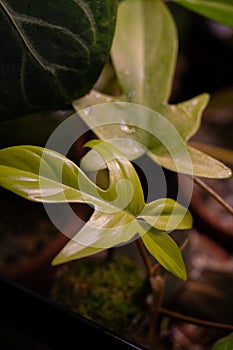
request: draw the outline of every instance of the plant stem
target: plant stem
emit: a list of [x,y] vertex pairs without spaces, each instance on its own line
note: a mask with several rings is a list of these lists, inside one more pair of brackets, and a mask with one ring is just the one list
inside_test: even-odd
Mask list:
[[141,238],[138,238],[136,241],[137,246],[144,263],[147,270],[149,276],[151,276],[153,268],[153,267],[148,255],[143,242]]
[[160,264],[153,265],[149,258],[148,254],[146,250],[143,242],[141,238],[137,238],[136,243],[139,251],[147,270],[152,293],[152,300],[150,306],[149,328],[148,337],[149,349],[152,350],[158,348],[162,349],[162,345],[158,329],[159,328],[160,314],[159,310],[162,303],[163,297],[164,284],[165,280],[163,276],[158,273],[160,266]]
[[194,182],[204,190],[213,198],[221,205],[232,215],[233,215],[233,208],[220,196],[210,187],[208,185],[198,178],[194,177]]
[[233,331],[233,325],[220,323],[209,321],[204,320],[189,316],[172,311],[162,307],[160,307],[159,310],[162,313],[173,318],[175,318],[181,320],[185,322],[191,323],[199,326],[208,327],[216,329],[222,329],[229,330]]
[[152,290],[152,300],[150,312],[150,323],[148,337],[149,349],[152,350],[159,348],[159,349],[163,349],[163,347],[160,336],[160,315],[161,317],[160,309],[162,304],[163,298],[165,281],[165,277],[161,275],[157,274],[156,276],[151,276],[150,279],[150,283]]

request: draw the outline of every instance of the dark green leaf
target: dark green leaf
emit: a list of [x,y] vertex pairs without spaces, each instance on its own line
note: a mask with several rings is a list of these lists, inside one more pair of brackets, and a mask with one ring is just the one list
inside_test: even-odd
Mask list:
[[71,106],[72,101],[88,92],[94,84],[109,56],[115,25],[117,4],[117,0],[42,0],[38,1],[34,0],[0,0],[0,68],[0,118],[9,118],[35,111],[50,109],[64,109]]

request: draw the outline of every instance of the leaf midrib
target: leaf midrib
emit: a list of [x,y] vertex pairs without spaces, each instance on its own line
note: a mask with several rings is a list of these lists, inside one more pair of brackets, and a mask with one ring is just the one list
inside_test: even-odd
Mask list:
[[[16,18],[21,19],[25,17],[21,15],[19,15],[13,16],[8,8],[9,7],[4,4],[2,0],[0,0],[0,5],[14,27],[21,39],[28,51],[31,55],[35,61],[41,68],[43,70],[49,74],[51,79],[53,80],[56,85],[62,96],[69,99],[69,97],[67,93],[62,85],[57,78],[57,77],[54,71],[54,67],[59,68],[57,67],[65,69],[64,68],[66,67],[60,67],[57,65],[53,65],[52,67],[46,62],[47,65],[44,64],[37,53],[33,50],[31,46],[26,39],[23,34],[15,19]],[[50,24],[44,21],[41,21],[41,24],[47,24],[47,26],[51,26],[51,28],[55,28],[61,30],[67,34],[74,36],[77,41],[77,37],[74,34],[62,27]],[[89,51],[87,47],[80,37],[78,41],[80,45],[85,48],[88,53],[89,53]],[[31,20],[37,22],[37,24],[40,23],[40,20],[38,23],[35,18],[31,18]]]
[[[222,9],[232,12],[232,5],[230,5],[223,3],[216,3],[218,2],[214,3],[214,7],[219,9],[222,10]],[[199,2],[197,1],[198,4],[206,6],[208,8],[212,8],[213,6],[213,2],[207,0],[203,4],[203,1],[199,1]]]
[[[84,192],[69,185],[66,185],[62,183],[60,183],[55,180],[42,176],[40,176],[40,180],[37,174],[28,172],[29,171],[24,171],[22,172],[26,175],[25,176],[21,175],[22,176],[13,175],[13,177],[16,176],[18,180],[19,178],[24,177],[25,182],[30,180],[25,179],[28,173],[28,179],[32,179],[38,182],[47,181],[48,181],[52,184],[54,183],[55,185],[59,184],[61,190],[66,191],[64,190],[69,190],[77,192],[83,194],[84,199],[88,199],[82,201],[74,199],[70,200],[65,197],[65,192],[64,195],[64,201],[68,202],[77,203],[83,202],[84,203],[88,203],[95,206],[96,205],[92,203],[94,202],[100,202],[100,209],[102,206],[103,201],[109,208],[109,209],[113,208],[113,213],[116,209],[120,210],[127,215],[132,217],[132,219],[136,219],[137,217],[130,212],[128,211],[113,205],[109,202],[105,200],[101,197],[100,199],[86,192]],[[48,196],[44,195],[40,198],[34,196],[34,201],[44,202],[57,203],[61,202],[62,201],[47,199],[43,201],[43,198],[51,197],[51,195]],[[3,165],[0,165],[0,169],[9,169],[11,173],[12,171],[12,167],[7,166]],[[106,191],[101,189],[100,187],[96,186],[96,190],[100,191],[101,192],[106,192],[107,190]],[[59,192],[62,193],[60,192],[62,191],[57,191],[57,195]],[[98,210],[99,212],[99,210],[98,206],[96,210]]]

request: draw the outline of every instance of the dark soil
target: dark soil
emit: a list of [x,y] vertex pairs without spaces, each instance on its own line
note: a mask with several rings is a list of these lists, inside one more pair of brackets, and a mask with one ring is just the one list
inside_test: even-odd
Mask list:
[[1,189],[1,194],[0,201],[1,205],[0,232],[0,271],[3,273],[13,266],[16,266],[32,259],[35,254],[39,254],[49,242],[58,236],[58,231],[50,221],[42,205],[27,201],[21,198]]

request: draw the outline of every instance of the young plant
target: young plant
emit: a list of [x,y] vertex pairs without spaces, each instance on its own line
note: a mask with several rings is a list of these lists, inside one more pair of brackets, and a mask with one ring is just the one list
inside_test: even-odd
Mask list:
[[[152,266],[145,252],[147,250],[157,263],[180,279],[185,280],[187,275],[181,251],[169,234],[173,230],[191,228],[192,219],[188,209],[171,198],[162,198],[149,202],[145,201],[141,183],[132,161],[144,154],[157,164],[176,173],[199,177],[223,179],[231,176],[231,170],[224,164],[190,145],[189,140],[199,129],[203,112],[209,102],[209,94],[205,93],[176,105],[169,104],[177,58],[178,40],[176,25],[168,7],[162,0],[125,0],[118,3],[114,38],[111,46],[116,1],[62,2],[58,4],[50,0],[51,7],[63,14],[63,5],[67,5],[67,9],[74,22],[69,23],[70,17],[59,16],[66,22],[58,25],[52,15],[49,26],[43,15],[42,7],[38,6],[38,20],[32,16],[32,7],[26,3],[13,8],[10,1],[0,2],[0,13],[7,25],[11,24],[17,36],[16,46],[20,48],[21,60],[14,65],[17,77],[21,74],[15,85],[9,84],[6,103],[0,98],[3,116],[48,108],[62,108],[72,105],[75,118],[81,118],[98,139],[90,141],[85,145],[90,149],[79,166],[60,153],[48,147],[24,146],[11,147],[0,150],[0,185],[5,188],[29,200],[44,203],[87,203],[93,207],[93,214],[80,231],[75,233],[67,244],[52,261],[54,265],[95,254],[103,250],[136,241],[146,265],[154,294],[154,310],[159,310],[164,281],[158,278],[157,269],[158,265]],[[194,0],[173,2],[233,27],[233,6],[224,0],[204,2]],[[66,49],[50,63],[51,55],[44,57],[40,51],[40,45],[33,51],[34,45],[41,43],[40,33],[51,30],[53,37],[61,31]],[[108,94],[97,87],[100,82],[107,86],[108,78],[106,68],[95,82],[105,61],[106,65],[110,54],[118,88],[118,94]],[[109,176],[108,186],[105,190],[92,181],[84,170],[93,171],[107,168]],[[31,88],[35,82],[34,65],[46,75],[52,98],[43,92],[46,83],[42,80],[39,98],[35,100],[36,90]],[[76,44],[88,52],[90,66],[73,67],[73,50]],[[85,15],[89,26],[87,32],[81,27],[79,34],[73,32],[76,23],[75,16],[77,8]],[[87,41],[91,38],[90,46],[83,45],[81,34],[87,34]],[[20,97],[11,103],[20,82],[25,84],[20,85]],[[87,56],[79,61],[86,64]],[[3,62],[7,67],[7,56]],[[1,79],[3,86],[8,85]],[[28,26],[32,21],[34,26]]]
[[[188,144],[191,137],[195,135],[200,126],[202,114],[209,101],[209,94],[205,93],[190,100],[174,105],[169,104],[176,64],[178,45],[178,36],[175,22],[166,5],[160,0],[149,0],[145,1],[137,0],[125,0],[119,6],[115,33],[111,53],[111,57],[120,90],[120,97],[106,95],[94,90],[82,98],[73,103],[74,108],[78,111],[85,122],[101,139],[110,140],[119,136],[120,140],[117,145],[131,160],[143,153],[142,144],[148,151],[148,155],[163,167],[173,171],[177,171],[181,173],[190,173],[194,176],[216,178],[225,178],[231,175],[229,169],[205,153],[201,152]],[[150,113],[144,113],[139,123],[140,129],[138,128],[135,133],[122,132],[122,124],[118,123],[114,128],[109,127],[108,123],[117,122],[118,111],[107,111],[107,116],[103,113],[97,113],[96,105],[111,102],[110,101],[129,102],[147,107],[162,115],[169,123],[174,126],[182,140],[186,144],[192,164],[192,169],[187,164],[187,158],[179,159],[179,166],[172,156],[166,146],[166,142],[162,136],[162,142],[155,142],[153,130],[157,127],[154,115]],[[223,10],[222,18],[224,18],[225,11],[232,10],[232,5],[225,7],[220,0],[215,4],[208,4],[209,11],[214,15],[218,12],[218,6]],[[134,127],[138,123],[134,114],[125,107],[125,117],[121,117],[125,124]],[[131,140],[138,140],[138,150],[134,144],[133,154],[130,146]],[[201,11],[202,7],[199,2],[193,1],[193,8]],[[144,129],[152,130],[151,136],[148,132],[146,138],[144,135]],[[157,134],[165,132],[161,127]],[[88,107],[87,113],[83,112],[84,107]],[[166,135],[167,141],[168,143],[170,135]],[[90,106],[94,106],[94,112]],[[122,141],[122,137],[127,140]]]
[[186,280],[186,270],[179,250],[175,243],[165,231],[177,228],[182,229],[191,228],[192,220],[188,210],[171,199],[163,198],[150,203],[145,203],[142,189],[139,178],[130,161],[116,148],[110,144],[97,140],[88,142],[87,146],[92,147],[101,155],[109,170],[109,186],[105,191],[92,182],[78,166],[60,154],[48,149],[30,146],[17,146],[4,149],[0,151],[0,167],[1,171],[0,182],[1,186],[18,194],[29,200],[45,203],[88,203],[94,207],[94,212],[90,219],[55,258],[52,264],[57,264],[91,255],[114,246],[126,243],[139,238],[158,262],[169,271],[181,279]]

